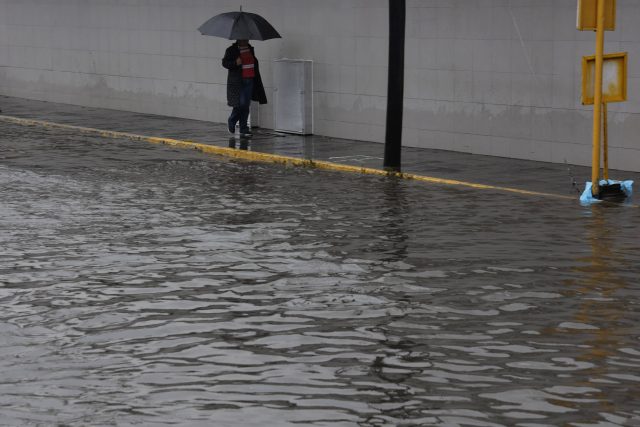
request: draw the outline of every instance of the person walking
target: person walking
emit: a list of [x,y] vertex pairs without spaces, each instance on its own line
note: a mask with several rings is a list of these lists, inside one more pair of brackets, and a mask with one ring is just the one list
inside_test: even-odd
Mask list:
[[250,110],[250,105],[252,100],[266,105],[267,100],[260,74],[258,61],[255,56],[254,49],[246,40],[237,40],[234,44],[227,48],[221,65],[228,70],[227,89],[227,104],[233,108],[228,120],[228,129],[230,133],[235,134],[236,123],[240,125],[240,133],[242,137],[251,137],[252,135],[247,123]]

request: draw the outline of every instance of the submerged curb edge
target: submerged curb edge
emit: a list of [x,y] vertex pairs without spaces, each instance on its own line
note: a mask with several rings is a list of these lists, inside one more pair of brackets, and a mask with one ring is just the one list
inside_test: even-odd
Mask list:
[[409,173],[390,172],[385,170],[355,166],[325,161],[313,160],[252,151],[240,150],[195,142],[162,137],[147,136],[124,132],[99,129],[74,125],[4,115],[0,115],[0,121],[28,126],[74,130],[79,132],[95,134],[109,138],[120,138],[172,146],[182,148],[195,149],[204,153],[220,155],[224,157],[295,166],[306,167],[344,172],[393,177],[448,186],[455,186],[533,196],[545,197],[569,200],[575,200],[571,196],[525,190],[507,187],[489,185],[443,178],[432,177]]

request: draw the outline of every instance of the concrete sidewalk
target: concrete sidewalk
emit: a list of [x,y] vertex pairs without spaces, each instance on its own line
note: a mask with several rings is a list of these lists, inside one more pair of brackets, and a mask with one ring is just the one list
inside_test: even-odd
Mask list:
[[[576,202],[585,182],[590,180],[591,169],[584,167],[484,156],[440,150],[411,148],[403,148],[403,172],[415,174],[525,190],[575,196]],[[120,111],[44,102],[0,96],[0,107],[2,115],[149,136],[185,140],[223,147],[240,146],[239,142],[229,134],[224,124]],[[370,142],[337,139],[318,136],[303,136],[283,134],[266,129],[256,129],[248,147],[251,151],[317,161],[325,161],[361,167],[382,169],[384,145]],[[631,172],[611,171],[612,179],[640,179],[640,174]],[[572,185],[574,178],[577,186]]]

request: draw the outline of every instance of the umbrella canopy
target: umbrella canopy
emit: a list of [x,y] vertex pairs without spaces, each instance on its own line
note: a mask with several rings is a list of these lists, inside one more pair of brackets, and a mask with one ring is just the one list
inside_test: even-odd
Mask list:
[[279,33],[264,18],[257,14],[244,12],[243,13],[242,9],[238,12],[229,12],[217,15],[207,21],[198,29],[201,34],[226,38],[230,40],[267,40],[281,37]]

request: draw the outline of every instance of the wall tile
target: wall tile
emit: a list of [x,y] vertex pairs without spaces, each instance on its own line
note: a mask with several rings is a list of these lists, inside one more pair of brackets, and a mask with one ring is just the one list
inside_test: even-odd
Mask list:
[[[575,31],[575,0],[410,0],[408,13],[405,82],[405,144],[544,160],[590,163],[591,108],[580,105],[581,58],[594,52],[594,33]],[[230,41],[200,35],[196,28],[219,10],[236,8],[229,0],[162,0],[30,1],[0,0],[0,93],[48,100],[223,121],[229,111],[225,104],[226,72],[219,62]],[[267,91],[272,95],[272,60],[285,56],[314,59],[315,111],[318,132],[332,136],[383,141],[386,104],[388,47],[388,12],[385,0],[353,0],[317,2],[292,0],[248,0],[245,6],[262,14],[278,28],[284,39],[255,43]],[[618,31],[607,34],[606,51],[629,51],[629,102],[610,105],[612,154],[619,167],[640,168],[636,138],[640,121],[640,33],[636,32],[640,18],[640,5],[631,0],[619,1]],[[261,111],[268,126],[273,120],[272,104]]]

